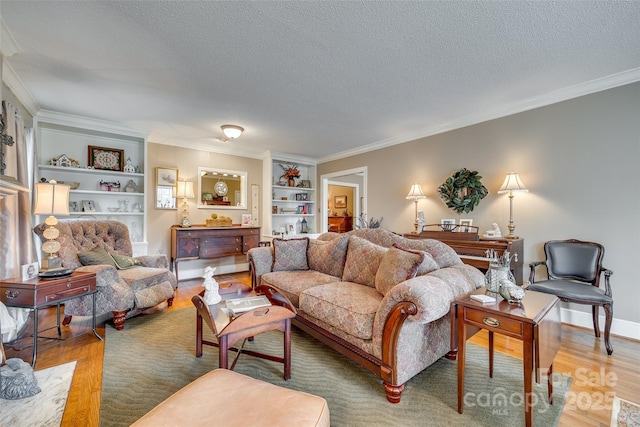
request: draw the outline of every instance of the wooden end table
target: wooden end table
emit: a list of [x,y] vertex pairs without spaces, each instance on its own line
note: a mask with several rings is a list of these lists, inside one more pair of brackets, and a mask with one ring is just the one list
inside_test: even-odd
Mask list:
[[[493,378],[494,347],[494,332],[522,340],[523,346],[525,423],[527,427],[531,427],[533,419],[533,379],[534,367],[536,383],[540,383],[540,372],[546,372],[548,376],[548,386],[549,402],[553,403],[552,367],[555,356],[561,344],[560,300],[553,295],[525,290],[525,296],[520,304],[510,304],[497,294],[489,294],[496,297],[496,303],[483,304],[472,299],[468,295],[455,299],[452,304],[452,315],[455,322],[452,325],[452,331],[457,339],[458,355],[458,412],[463,414],[465,361],[465,348],[467,337],[484,328],[489,334],[489,376]],[[485,293],[486,289],[482,288],[473,293]]]
[[[296,310],[288,299],[274,288],[263,285],[252,290],[250,286],[240,282],[221,283],[219,291],[223,300],[217,304],[207,305],[204,300],[204,291],[193,297],[192,302],[196,308],[196,357],[202,357],[202,346],[207,345],[219,347],[219,368],[233,369],[241,353],[277,362],[284,364],[284,380],[291,379],[291,318],[295,317]],[[252,339],[255,335],[272,330],[280,330],[284,332],[284,357],[280,357],[250,350],[244,349],[244,340],[239,347],[232,347],[240,340]],[[226,308],[226,300],[236,298],[255,296],[260,294],[267,296],[272,305],[268,307],[257,308],[234,317],[230,317],[221,309]],[[203,319],[215,335],[218,342],[203,340]],[[228,350],[236,350],[237,354],[230,368],[228,368]]]
[[[96,273],[73,272],[70,276],[46,280],[41,278],[36,278],[28,280],[10,279],[0,281],[0,300],[7,306],[34,309],[33,330],[33,346],[32,367],[35,366],[37,354],[38,328],[38,310],[57,305],[57,328],[58,336],[61,336],[60,310],[60,304],[68,300],[91,294],[93,302],[92,329],[95,336],[101,340],[103,340],[96,330]],[[50,339],[59,339],[55,338],[44,337]]]

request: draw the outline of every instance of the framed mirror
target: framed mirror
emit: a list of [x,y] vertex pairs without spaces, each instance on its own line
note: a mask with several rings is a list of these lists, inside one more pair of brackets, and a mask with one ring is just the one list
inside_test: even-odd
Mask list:
[[247,209],[247,172],[207,167],[199,167],[198,170],[199,183],[198,188],[198,208],[207,209]]

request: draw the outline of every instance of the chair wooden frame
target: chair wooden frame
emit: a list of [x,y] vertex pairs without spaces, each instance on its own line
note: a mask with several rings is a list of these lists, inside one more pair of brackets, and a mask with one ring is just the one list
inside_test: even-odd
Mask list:
[[[596,338],[600,338],[599,317],[599,307],[602,306],[605,312],[604,339],[608,356],[614,352],[610,340],[610,332],[613,316],[613,304],[610,280],[613,271],[606,268],[602,267],[602,260],[604,256],[604,247],[597,243],[577,240],[573,239],[567,240],[559,240],[549,241],[544,244],[544,249],[547,260],[530,263],[530,290],[554,293],[548,289],[544,290],[538,289],[535,285],[535,271],[536,267],[544,265],[547,269],[548,281],[539,281],[538,283],[546,282],[547,284],[559,279],[559,280],[572,281],[600,288],[600,278],[604,275],[604,296],[608,297],[612,301],[608,302],[596,302],[589,298],[571,297],[555,294],[563,301],[591,305],[592,309],[593,325]],[[595,251],[595,268],[591,277],[584,277],[584,275],[572,274],[566,272],[563,274],[558,273],[553,264],[553,259],[551,253],[551,248],[555,245],[578,245],[591,248]]]

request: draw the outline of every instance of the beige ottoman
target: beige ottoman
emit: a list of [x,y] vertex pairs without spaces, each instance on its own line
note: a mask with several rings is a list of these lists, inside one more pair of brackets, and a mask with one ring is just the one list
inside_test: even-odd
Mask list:
[[325,399],[310,394],[281,387],[224,369],[217,369],[192,382],[169,397],[136,422],[132,426],[210,426],[214,425],[237,426],[315,426],[330,427],[329,409]]

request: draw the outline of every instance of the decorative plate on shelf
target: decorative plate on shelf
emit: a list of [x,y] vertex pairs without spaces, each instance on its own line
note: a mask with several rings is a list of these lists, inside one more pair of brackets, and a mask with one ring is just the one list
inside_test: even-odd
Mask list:
[[223,181],[219,181],[215,184],[214,189],[217,195],[221,196],[225,196],[227,194],[228,190],[227,184]]

